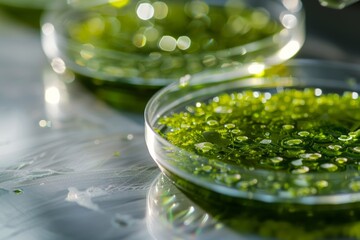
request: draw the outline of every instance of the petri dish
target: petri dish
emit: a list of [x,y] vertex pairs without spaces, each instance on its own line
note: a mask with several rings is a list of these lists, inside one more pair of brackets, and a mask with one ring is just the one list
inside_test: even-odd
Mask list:
[[205,77],[214,75],[231,74],[237,76],[243,73],[260,71],[269,66],[281,63],[295,55],[304,43],[304,12],[301,1],[291,1],[274,0],[266,1],[257,0],[225,1],[220,0],[210,1],[203,0],[191,1],[130,1],[126,0],[108,1],[95,1],[79,2],[73,1],[54,11],[48,11],[42,19],[42,43],[44,51],[55,71],[62,72],[66,70],[74,73],[78,79],[92,90],[101,98],[115,106],[130,105],[131,109],[135,108],[134,103],[142,110],[154,92],[185,75],[201,75]]
[[191,193],[200,193],[206,199],[220,202],[229,201],[234,203],[248,201],[250,205],[255,201],[265,204],[295,204],[299,208],[311,206],[328,208],[349,206],[360,201],[359,153],[360,116],[357,110],[359,106],[360,71],[357,65],[335,62],[304,59],[296,59],[264,71],[262,75],[243,77],[229,81],[221,81],[200,85],[195,77],[185,83],[181,80],[164,88],[154,95],[145,108],[145,136],[148,149],[153,159],[164,173],[180,188]]

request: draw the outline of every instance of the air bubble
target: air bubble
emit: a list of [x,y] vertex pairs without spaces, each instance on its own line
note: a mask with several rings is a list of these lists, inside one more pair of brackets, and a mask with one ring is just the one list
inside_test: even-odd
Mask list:
[[325,180],[318,180],[320,181],[316,181],[315,184],[316,187],[321,189],[324,188],[328,187],[329,183]]
[[260,144],[270,144],[272,141],[269,139],[264,139],[260,141]]
[[302,144],[300,143],[304,142],[300,139],[292,139],[285,141],[285,144],[290,146]]
[[195,149],[204,153],[207,152],[209,152],[211,149],[212,151],[212,149],[214,145],[212,143],[208,142],[201,142],[203,143],[199,143],[195,144]]
[[209,126],[215,126],[219,124],[218,121],[214,120],[208,120],[207,123]]
[[358,146],[351,149],[353,150],[353,151],[357,153],[360,153],[360,147]]
[[235,128],[235,124],[229,123],[231,124],[225,124],[224,127],[228,129],[232,129]]
[[306,173],[310,171],[309,167],[305,166],[301,166],[303,167],[297,168],[292,170],[291,173],[296,174],[302,174]]
[[248,140],[248,137],[246,136],[240,136],[236,137],[236,141],[237,140],[241,142]]
[[360,191],[360,181],[354,181],[350,183],[349,186],[350,189],[357,192]]
[[338,151],[343,147],[339,145],[330,145],[326,147],[331,150]]
[[300,156],[302,159],[311,161],[316,160],[322,157],[323,156],[319,153],[303,153],[305,154],[301,154]]
[[335,161],[340,164],[343,164],[347,162],[348,160],[349,159],[342,157],[338,157],[340,158],[336,158]]
[[296,159],[298,160],[294,160],[290,163],[294,166],[302,166],[303,164],[302,159]]
[[278,164],[284,160],[282,157],[272,157],[274,158],[270,158],[270,161],[275,164]]
[[341,135],[341,136],[337,138],[341,141],[349,141],[353,138],[351,136],[345,135]]
[[223,114],[227,114],[232,113],[233,109],[231,107],[223,106],[219,106],[215,108],[214,111],[216,113]]
[[231,133],[235,134],[239,134],[243,132],[242,131],[238,129],[233,129],[232,128]]
[[298,135],[302,137],[306,137],[310,135],[311,134],[307,131],[302,131],[298,132]]
[[324,163],[320,165],[321,168],[330,172],[334,172],[338,170],[338,166],[332,163]]
[[201,169],[206,172],[210,172],[212,170],[212,166],[208,165],[206,165],[201,168]]
[[285,124],[287,125],[284,125],[281,127],[285,130],[291,130],[295,128],[294,125],[293,125]]

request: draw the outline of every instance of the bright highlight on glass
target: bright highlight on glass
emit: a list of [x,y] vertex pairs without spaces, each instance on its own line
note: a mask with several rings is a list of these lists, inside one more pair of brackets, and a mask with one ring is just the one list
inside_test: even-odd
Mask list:
[[154,13],[155,11],[153,6],[149,3],[140,3],[138,7],[136,12],[138,17],[143,20],[147,20],[151,19],[154,15]]
[[54,104],[58,104],[60,101],[60,92],[58,88],[53,86],[54,87],[50,87],[45,90],[45,100],[47,103]]

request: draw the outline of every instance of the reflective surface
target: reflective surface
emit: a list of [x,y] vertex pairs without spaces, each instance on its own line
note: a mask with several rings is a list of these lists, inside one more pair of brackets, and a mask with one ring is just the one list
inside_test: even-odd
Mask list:
[[[0,153],[0,238],[13,240],[64,239],[150,239],[154,237],[167,240],[171,236],[189,236],[196,239],[210,235],[191,235],[202,223],[194,220],[188,227],[183,227],[182,220],[170,225],[158,216],[163,216],[162,204],[153,207],[153,215],[148,215],[148,200],[154,200],[152,184],[160,172],[151,159],[145,147],[143,116],[113,109],[95,97],[70,77],[63,80],[54,75],[42,52],[39,32],[5,18],[1,11],[0,19]],[[347,55],[338,47],[333,48],[326,42],[309,40],[304,49],[303,56],[320,54],[330,58],[343,58]],[[205,232],[215,237],[224,234],[237,239],[247,239],[230,230],[214,228],[215,220],[210,218],[203,222],[204,226],[209,227]],[[207,212],[198,210],[199,216],[206,216]],[[186,202],[191,201],[183,194],[181,198]],[[312,44],[319,46],[314,49]]]

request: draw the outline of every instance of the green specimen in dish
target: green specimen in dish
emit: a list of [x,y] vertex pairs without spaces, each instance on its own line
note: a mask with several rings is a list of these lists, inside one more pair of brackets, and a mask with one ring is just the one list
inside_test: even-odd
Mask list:
[[[69,56],[76,64],[101,73],[99,75],[106,79],[106,76],[113,76],[109,80],[124,78],[134,78],[149,79],[160,78],[165,79],[169,78],[174,79],[184,75],[199,72],[206,68],[212,68],[247,58],[247,50],[234,48],[250,43],[264,39],[274,34],[279,33],[282,28],[281,24],[272,18],[265,8],[256,8],[252,9],[244,5],[239,1],[228,1],[221,5],[209,4],[204,1],[197,0],[185,2],[175,1],[141,1],[136,4],[125,0],[120,8],[110,4],[97,6],[82,12],[75,12],[73,16],[69,15],[64,31],[70,45],[77,44],[77,48],[69,47]],[[231,52],[214,53],[225,49],[233,49]],[[257,55],[262,56],[258,51]]]
[[[259,200],[265,195],[282,199],[307,196],[327,196],[340,195],[344,193],[357,193],[360,189],[359,171],[360,161],[360,115],[358,110],[360,106],[360,100],[357,92],[345,92],[341,95],[336,93],[322,93],[321,89],[305,89],[301,90],[285,88],[283,90],[275,89],[257,91],[253,90],[231,93],[225,93],[214,97],[208,101],[204,100],[186,106],[183,111],[176,111],[160,118],[157,127],[158,133],[176,147],[168,149],[168,163],[181,171],[205,180],[210,184],[223,185],[241,192],[251,192],[258,195],[251,196]],[[334,179],[330,173],[343,173]]]
[[260,169],[282,171],[286,171],[293,174],[302,174],[314,172],[328,172],[357,171],[360,159],[360,115],[358,110],[360,106],[360,100],[355,93],[346,92],[342,95],[333,93],[323,94],[321,89],[308,89],[302,90],[286,89],[277,93],[254,91],[247,91],[229,94],[226,93],[213,98],[208,102],[198,102],[193,106],[187,106],[185,111],[166,116],[160,119],[161,133],[169,142],[181,148],[218,161],[244,166],[249,169]]

